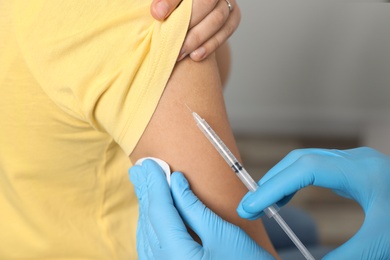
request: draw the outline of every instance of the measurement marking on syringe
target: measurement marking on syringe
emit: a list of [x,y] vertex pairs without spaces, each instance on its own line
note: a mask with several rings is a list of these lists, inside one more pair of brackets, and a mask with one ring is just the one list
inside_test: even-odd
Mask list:
[[235,173],[239,173],[243,168],[241,164],[238,162],[237,162],[233,165],[231,165],[231,167],[234,171]]

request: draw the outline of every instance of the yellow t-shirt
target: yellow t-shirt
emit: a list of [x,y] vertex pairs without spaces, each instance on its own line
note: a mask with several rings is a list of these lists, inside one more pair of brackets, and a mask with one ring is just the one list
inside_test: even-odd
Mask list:
[[128,157],[142,134],[156,107],[175,63],[187,30],[191,12],[192,1],[185,0],[166,22],[155,21],[149,13],[151,0],[33,0],[9,0],[0,2],[0,210],[0,259],[136,259],[135,239],[137,216],[137,201],[127,174],[130,163]]

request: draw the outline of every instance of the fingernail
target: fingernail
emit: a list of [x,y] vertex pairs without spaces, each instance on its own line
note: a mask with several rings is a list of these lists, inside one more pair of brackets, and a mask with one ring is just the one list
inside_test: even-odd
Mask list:
[[191,56],[194,56],[199,59],[205,58],[204,57],[206,53],[206,49],[203,47],[201,47],[191,53]]
[[183,48],[182,48],[178,57],[178,60],[176,61],[180,61],[185,58],[186,55],[187,57],[187,54]]
[[159,18],[160,19],[165,19],[169,11],[169,7],[167,3],[165,1],[161,1],[156,4],[156,9],[157,15]]

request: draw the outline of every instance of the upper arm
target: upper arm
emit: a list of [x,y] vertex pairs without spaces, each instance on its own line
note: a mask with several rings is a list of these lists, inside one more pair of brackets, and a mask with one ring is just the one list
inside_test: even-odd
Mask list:
[[129,157],[134,161],[142,157],[151,156],[167,161],[174,171],[181,171],[187,178],[195,194],[211,209],[225,219],[240,226],[260,244],[269,251],[273,250],[262,225],[260,220],[256,221],[249,221],[239,218],[236,212],[236,208],[240,200],[245,194],[247,190],[214,148],[208,141],[197,127],[186,105],[196,112],[207,121],[235,155],[240,158],[227,117],[222,92],[222,88],[215,57],[211,57],[202,62],[196,62],[186,59],[176,65],[156,110],[135,149]]

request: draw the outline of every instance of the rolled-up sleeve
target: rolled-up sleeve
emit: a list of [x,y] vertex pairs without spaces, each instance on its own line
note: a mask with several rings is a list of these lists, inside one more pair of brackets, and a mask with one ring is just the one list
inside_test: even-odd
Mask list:
[[128,156],[132,152],[148,123],[157,105],[174,66],[187,31],[191,12],[192,1],[184,0],[172,15],[164,22],[154,21],[149,12],[151,2],[142,0],[85,1],[73,0],[68,1],[50,0],[31,3],[22,1],[14,6],[14,12],[18,12],[18,17],[23,16],[26,8],[36,8],[33,12],[29,11],[15,26],[21,49],[34,76],[48,96],[62,109],[71,115],[90,124],[96,130],[108,133],[121,147]]

